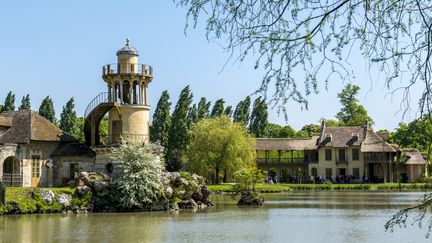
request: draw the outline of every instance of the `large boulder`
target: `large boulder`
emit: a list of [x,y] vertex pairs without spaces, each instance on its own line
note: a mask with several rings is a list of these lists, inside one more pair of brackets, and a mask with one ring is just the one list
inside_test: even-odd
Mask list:
[[55,196],[53,191],[45,189],[43,190],[42,190],[40,194],[41,194],[42,199],[44,200],[45,204],[49,205],[52,204],[53,201]]
[[62,208],[66,208],[70,206],[71,204],[72,198],[68,195],[64,193],[63,193],[59,195],[58,194],[57,201],[64,207]]
[[116,211],[118,200],[119,194],[115,190],[111,177],[103,173],[95,172],[80,172],[77,177],[84,182],[84,186],[78,189],[83,196],[88,190],[92,192],[90,205],[92,206],[94,211]]
[[241,197],[237,204],[238,205],[247,205],[260,206],[263,204],[264,200],[259,194],[253,191],[247,190],[249,191],[246,191],[242,192]]

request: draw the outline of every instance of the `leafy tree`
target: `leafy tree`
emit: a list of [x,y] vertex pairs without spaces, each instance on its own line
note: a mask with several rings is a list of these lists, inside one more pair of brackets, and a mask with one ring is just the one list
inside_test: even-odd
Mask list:
[[266,101],[260,97],[259,97],[254,101],[252,113],[251,114],[249,127],[249,131],[257,137],[263,137],[265,132],[265,128],[268,122],[268,114]]
[[269,124],[266,124],[265,131],[264,130],[265,137],[272,138],[280,138],[280,132],[282,128],[282,126],[278,124],[271,123],[267,123]]
[[297,137],[297,133],[296,132],[291,126],[287,125],[282,127],[281,125],[272,123],[267,123],[265,127],[264,136],[270,138],[293,138]]
[[30,97],[28,93],[25,97],[24,95],[21,101],[21,104],[19,108],[19,110],[31,109],[31,106]]
[[402,148],[415,148],[423,152],[428,152],[432,145],[432,122],[430,115],[426,115],[422,117],[422,118],[409,123],[410,124],[401,123],[394,134],[393,134],[391,139]]
[[192,139],[187,154],[188,161],[187,166],[188,170],[204,175],[209,175],[213,183],[219,184],[221,173],[225,171],[228,176],[238,170],[255,164],[255,141],[246,131],[242,125],[238,123],[233,123],[227,116],[220,116],[213,119],[204,119],[195,124],[192,128]]
[[192,102],[193,95],[190,91],[189,86],[186,86],[181,92],[180,96],[173,113],[171,126],[169,132],[169,136],[166,155],[167,159],[167,171],[175,171],[179,170],[182,166],[182,158],[190,139],[190,133],[189,129],[191,124],[188,121],[188,116],[189,108]]
[[82,143],[85,143],[84,128],[84,117],[77,117],[75,122],[75,126],[73,132],[73,137]]
[[207,102],[206,98],[204,97],[202,97],[199,102],[198,105],[198,120],[204,119],[209,117],[210,111],[211,102]]
[[321,130],[321,126],[316,124],[309,124],[304,126],[297,132],[297,136],[300,137],[311,137],[311,136],[319,134]]
[[190,124],[196,123],[198,120],[198,110],[196,104],[195,104],[189,109],[188,116],[188,120]]
[[253,192],[257,192],[256,191],[255,187],[257,183],[263,183],[264,179],[263,172],[255,167],[248,167],[237,171],[234,173],[234,177],[236,182],[232,187],[234,193],[233,196],[234,197],[239,194],[249,191]]
[[369,125],[373,125],[373,120],[368,115],[366,109],[362,105],[358,104],[357,94],[361,87],[351,84],[347,84],[343,90],[338,94],[338,97],[342,106],[341,111],[337,113],[336,117],[341,125],[350,126],[358,126],[363,125],[366,121]]
[[[200,20],[205,24],[207,40],[220,42],[229,53],[238,54],[236,59],[242,61],[248,57],[256,58],[254,69],[264,68],[264,76],[258,91],[267,92],[269,86],[273,86],[272,100],[282,106],[292,99],[307,107],[307,95],[319,92],[320,80],[325,86],[336,74],[339,79],[350,80],[353,76],[353,65],[349,65],[353,53],[362,55],[369,68],[373,67],[380,71],[389,89],[399,90],[409,109],[409,97],[411,88],[420,85],[424,85],[420,100],[420,115],[431,109],[432,97],[430,86],[432,75],[430,52],[432,30],[430,24],[432,1],[383,1],[379,0],[359,1],[338,0],[330,1],[290,1],[216,0],[174,0],[177,5],[186,8],[187,16],[186,27],[190,26],[197,27]],[[292,77],[298,72],[302,72],[306,78],[302,85]],[[407,78],[399,82],[402,73],[406,73]]]
[[74,130],[76,126],[76,122],[77,118],[76,113],[74,109],[75,105],[74,104],[74,98],[72,97],[63,108],[61,115],[60,124],[60,129],[61,129],[65,132],[72,135],[74,134]]
[[11,93],[13,92],[11,90],[7,95],[7,96],[1,110],[3,112],[7,111],[11,111],[15,110],[15,94]]
[[249,123],[250,113],[250,106],[251,100],[249,96],[248,95],[245,99],[245,100],[239,102],[234,112],[233,117],[234,122],[236,122],[243,123],[246,127]]
[[42,102],[39,108],[39,114],[43,117],[44,117],[48,120],[53,123],[56,123],[55,112],[52,99],[48,96],[42,101]]
[[171,120],[170,109],[171,105],[170,98],[169,94],[167,90],[163,91],[159,100],[157,104],[153,118],[151,130],[151,138],[150,136],[152,142],[158,142],[164,147],[168,145],[169,132],[171,124]]
[[[338,121],[334,119],[327,119],[326,121],[325,119],[326,127],[334,127],[343,126],[343,124],[342,124]],[[364,121],[362,125],[363,125],[365,121]]]
[[231,117],[233,113],[232,106],[227,106],[224,111],[223,114],[226,116]]
[[157,148],[152,145],[145,145],[129,142],[121,144],[118,148],[114,148],[112,154],[112,159],[119,164],[122,176],[114,181],[121,194],[120,203],[125,208],[141,208],[156,202],[161,197],[162,193],[161,176],[164,168],[160,157],[161,153]]
[[211,112],[210,117],[212,118],[223,115],[224,109],[224,105],[225,101],[222,99],[218,99],[215,103]]
[[105,115],[100,122],[99,127],[99,134],[101,139],[103,139],[102,142],[103,140],[105,144],[108,144],[108,139],[109,123],[109,119],[108,115]]

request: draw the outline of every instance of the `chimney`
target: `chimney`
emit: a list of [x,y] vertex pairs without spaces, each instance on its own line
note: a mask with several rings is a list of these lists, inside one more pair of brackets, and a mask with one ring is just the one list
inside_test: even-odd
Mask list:
[[332,134],[330,133],[326,133],[325,136],[325,140],[329,142],[333,141],[332,140]]

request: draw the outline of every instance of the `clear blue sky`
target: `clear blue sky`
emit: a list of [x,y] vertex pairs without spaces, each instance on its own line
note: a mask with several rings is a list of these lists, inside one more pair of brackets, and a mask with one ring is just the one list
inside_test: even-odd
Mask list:
[[[157,1],[81,1],[25,1],[17,0],[3,2],[0,11],[0,99],[2,104],[7,93],[11,90],[16,94],[16,105],[19,106],[22,95],[31,94],[32,109],[37,110],[43,98],[49,95],[53,98],[57,117],[68,98],[75,97],[77,113],[82,116],[87,105],[98,93],[106,91],[106,86],[101,77],[102,65],[116,62],[115,52],[122,47],[127,37],[131,39],[132,45],[140,52],[140,63],[146,63],[154,66],[154,79],[149,88],[150,101],[153,112],[162,90],[168,90],[174,105],[177,100],[180,90],[189,84],[196,102],[203,96],[213,101],[221,97],[233,107],[246,96],[254,92],[260,83],[263,71],[253,69],[253,58],[243,63],[230,63],[224,70],[220,72],[229,55],[216,43],[210,43],[206,41],[203,28],[193,29],[184,34],[185,18],[185,10],[177,8],[171,0]],[[388,91],[378,77],[373,76],[371,81],[367,74],[363,59],[351,60],[358,79],[353,82],[361,85],[360,101],[375,121],[375,129],[394,129],[402,119],[402,113],[397,113],[400,109],[400,96],[385,96]],[[332,118],[341,109],[336,95],[344,85],[340,80],[332,80],[325,91],[324,82],[320,82],[320,94],[309,97],[309,110],[303,110],[294,102],[287,104],[289,112],[288,124],[299,130],[304,124],[317,123],[321,117]],[[285,124],[283,116],[278,116],[275,110],[269,110],[269,122]],[[299,83],[304,79],[299,73]],[[419,96],[414,89],[412,96]]]

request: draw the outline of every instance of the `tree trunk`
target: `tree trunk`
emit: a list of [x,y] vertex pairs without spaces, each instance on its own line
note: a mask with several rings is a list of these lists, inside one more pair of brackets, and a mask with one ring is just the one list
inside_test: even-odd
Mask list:
[[228,171],[224,170],[224,174],[223,181],[225,184],[227,181],[227,172]]
[[215,171],[215,178],[214,182],[215,184],[219,184],[219,168],[216,168]]

